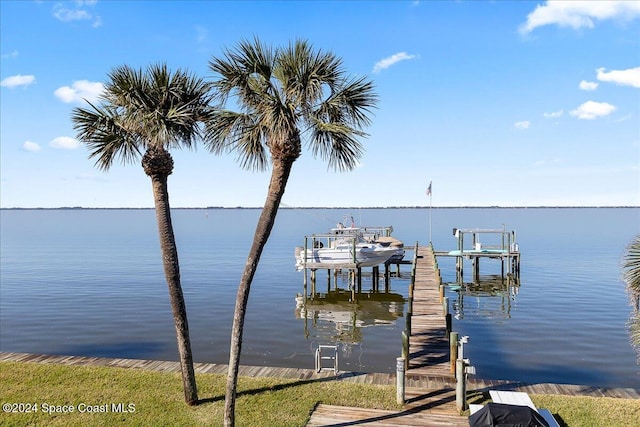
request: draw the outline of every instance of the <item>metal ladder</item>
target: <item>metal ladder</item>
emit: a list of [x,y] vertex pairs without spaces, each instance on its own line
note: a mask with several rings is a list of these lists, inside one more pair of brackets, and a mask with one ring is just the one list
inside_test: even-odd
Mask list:
[[[315,368],[318,373],[324,370],[328,370],[332,369],[337,376],[338,370],[338,349],[337,345],[319,345],[315,353]],[[323,366],[322,362],[326,360],[333,361],[333,366]],[[328,352],[330,351],[331,353],[327,355],[322,355],[323,351]]]

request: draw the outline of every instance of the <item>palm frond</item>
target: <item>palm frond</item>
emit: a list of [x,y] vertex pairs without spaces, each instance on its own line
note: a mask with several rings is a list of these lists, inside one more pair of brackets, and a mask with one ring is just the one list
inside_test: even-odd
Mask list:
[[78,139],[88,144],[90,148],[90,157],[97,157],[101,168],[108,169],[116,157],[129,161],[151,146],[167,149],[184,147],[192,148],[197,140],[203,137],[203,122],[208,120],[214,110],[212,84],[181,69],[173,73],[163,64],[150,65],[146,70],[136,70],[126,65],[115,68],[108,75],[109,79],[105,86],[105,91],[100,99],[101,105],[90,110],[77,108],[71,116],[78,134]]
[[623,276],[630,293],[634,294],[636,296],[640,296],[640,235],[636,235],[632,241],[627,247],[624,258],[623,265]]
[[364,152],[364,148],[357,138],[367,136],[364,132],[359,131],[340,123],[331,123],[319,122],[314,125],[312,138],[310,144],[313,155],[328,161],[328,168],[340,171],[346,171],[354,169],[357,165]]
[[268,164],[267,154],[265,148],[264,133],[254,115],[241,113],[225,110],[217,110],[206,123],[204,140],[207,147],[213,154],[220,154],[224,152],[235,152],[243,168],[251,170],[264,170]]
[[89,158],[96,158],[96,167],[104,171],[108,170],[116,159],[120,159],[123,164],[134,162],[141,154],[140,147],[140,141],[135,140],[132,135],[121,126],[118,119],[119,115],[117,109],[106,107],[101,108],[91,105],[92,109],[76,108],[72,114],[72,120],[79,140],[85,142],[89,150]]
[[636,311],[637,312],[632,313],[631,317],[629,321],[629,329],[630,339],[632,344],[635,348],[638,355],[638,362],[640,362],[640,312]]
[[310,44],[305,40],[297,40],[282,51],[278,58],[274,73],[283,86],[283,91],[288,101],[299,105],[302,111],[309,111],[313,105],[321,100],[325,94],[328,87],[331,92],[335,90],[342,77],[342,61],[332,53],[320,51],[314,52]]
[[277,92],[271,85],[272,69],[274,61],[275,51],[271,48],[261,43],[257,38],[252,42],[245,40],[241,41],[236,49],[226,50],[222,58],[214,58],[209,63],[210,68],[217,76],[214,86],[217,92],[217,100],[224,104],[229,96],[235,96],[240,99],[242,108],[249,109],[254,105],[263,102],[263,98],[269,98],[276,96]]
[[[218,100],[222,103],[234,102],[239,107],[241,115],[253,118],[250,122],[243,118],[243,125],[229,115],[217,117],[212,123],[223,128],[212,132],[209,125],[206,139],[218,139],[207,142],[211,150],[218,153],[230,145],[236,145],[243,155],[239,158],[244,166],[265,164],[265,151],[257,149],[258,143],[265,144],[271,154],[295,159],[300,153],[301,136],[307,134],[311,136],[307,143],[313,153],[328,161],[329,167],[338,170],[348,170],[356,166],[364,150],[359,139],[367,135],[361,129],[370,124],[369,115],[377,100],[372,83],[363,78],[347,79],[340,59],[332,53],[314,49],[307,40],[298,40],[281,49],[273,49],[263,44],[257,38],[252,41],[243,41],[234,49],[225,51],[223,57],[211,59],[209,66],[215,75],[214,86]],[[261,156],[255,161],[250,161],[248,156]]]
[[638,354],[638,359],[640,362],[640,312],[638,309],[638,301],[640,301],[640,235],[636,235],[626,249],[623,261],[623,278],[627,285],[627,289],[632,303],[635,306],[629,322],[629,327],[630,339]]

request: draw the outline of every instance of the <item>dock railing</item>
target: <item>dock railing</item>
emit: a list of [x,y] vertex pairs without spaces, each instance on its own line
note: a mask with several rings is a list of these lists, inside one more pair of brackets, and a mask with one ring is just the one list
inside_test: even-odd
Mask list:
[[[306,269],[308,264],[313,264],[313,261],[308,258],[308,249],[314,249],[319,245],[324,245],[323,240],[326,241],[327,247],[332,247],[337,240],[341,240],[349,242],[352,248],[351,252],[352,258],[352,262],[355,267],[356,261],[356,247],[358,240],[358,236],[355,234],[345,233],[347,234],[323,233],[304,237],[304,254],[303,265]],[[311,240],[311,247],[309,247],[309,243]]]

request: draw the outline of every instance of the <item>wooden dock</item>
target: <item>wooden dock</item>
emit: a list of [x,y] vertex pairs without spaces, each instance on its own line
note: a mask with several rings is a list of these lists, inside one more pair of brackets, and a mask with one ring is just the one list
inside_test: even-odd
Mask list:
[[403,411],[396,411],[343,407],[323,404],[319,404],[315,409],[306,427],[336,426],[350,426],[354,425],[361,426],[390,427],[464,427],[469,425],[468,418],[454,415],[435,414],[409,408]]
[[446,322],[440,291],[440,278],[436,269],[434,252],[431,246],[419,246],[417,250],[414,285],[413,286],[413,299],[411,311],[409,345],[409,358],[407,376],[416,375],[438,376],[448,378],[453,378],[453,373],[451,372],[449,339],[447,335]]

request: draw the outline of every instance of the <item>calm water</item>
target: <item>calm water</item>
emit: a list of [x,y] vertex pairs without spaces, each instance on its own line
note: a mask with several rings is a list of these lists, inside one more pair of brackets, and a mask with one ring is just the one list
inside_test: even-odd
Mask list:
[[[456,249],[452,228],[499,228],[516,229],[522,257],[520,286],[505,289],[491,284],[492,275],[499,273],[499,264],[486,261],[481,268],[481,287],[470,286],[463,292],[447,291],[455,310],[454,329],[471,338],[464,351],[483,378],[625,387],[640,387],[640,369],[628,338],[627,323],[631,310],[620,272],[620,259],[632,237],[640,231],[640,209],[432,209],[432,239],[437,250]],[[0,350],[5,351],[177,360],[177,353],[171,312],[159,254],[154,212],[150,210],[2,210],[0,220]],[[349,213],[362,225],[394,225],[394,235],[410,246],[429,242],[428,209],[301,210],[283,209],[280,213],[253,284],[245,329],[242,364],[313,368],[313,353],[318,344],[339,343],[341,370],[392,372],[400,349],[409,278],[392,279],[390,292],[360,294],[358,304],[349,304],[344,277],[328,284],[325,272],[318,274],[318,295],[302,307],[303,274],[294,270],[294,247],[303,243],[303,236],[327,230]],[[209,210],[173,210],[173,215],[195,359],[201,362],[226,363],[235,293],[259,213],[256,209],[213,209]],[[452,259],[440,259],[444,281],[456,281]],[[370,279],[364,278],[363,291],[371,289]]]

